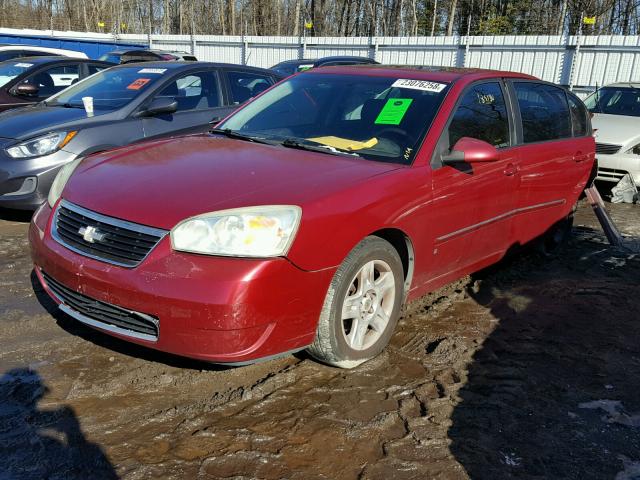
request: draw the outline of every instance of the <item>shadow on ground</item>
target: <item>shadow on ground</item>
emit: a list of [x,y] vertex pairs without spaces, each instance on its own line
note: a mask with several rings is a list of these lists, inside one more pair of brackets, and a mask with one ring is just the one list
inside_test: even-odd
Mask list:
[[530,272],[503,264],[478,274],[469,294],[497,320],[497,326],[475,353],[469,366],[467,383],[458,391],[459,401],[451,417],[452,425],[448,431],[451,452],[472,479],[607,479],[628,480],[640,478],[640,335],[640,257],[592,242],[590,249],[568,248],[562,258],[550,259],[547,264]]
[[15,222],[26,223],[30,222],[33,212],[29,211],[8,209],[0,207],[0,220],[3,220]]
[[101,447],[88,441],[82,433],[78,419],[73,409],[66,406],[58,406],[51,409],[41,408],[37,405],[48,390],[37,372],[29,368],[21,368],[8,371],[0,379],[0,457],[4,459],[0,467],[0,477],[11,479],[76,479],[93,478],[105,480],[118,478],[113,467],[107,459]]

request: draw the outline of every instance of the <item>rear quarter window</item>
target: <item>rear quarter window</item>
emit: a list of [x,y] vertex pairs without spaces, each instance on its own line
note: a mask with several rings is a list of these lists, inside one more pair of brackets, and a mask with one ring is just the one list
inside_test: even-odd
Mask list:
[[514,82],[514,86],[522,124],[523,143],[531,143],[568,138],[572,136],[572,126],[566,92],[561,88],[546,84],[531,82]]

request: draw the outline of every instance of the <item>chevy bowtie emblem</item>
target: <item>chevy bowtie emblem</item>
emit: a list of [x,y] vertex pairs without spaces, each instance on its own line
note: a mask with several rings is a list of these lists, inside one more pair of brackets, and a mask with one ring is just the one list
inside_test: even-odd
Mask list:
[[90,243],[99,242],[103,241],[106,235],[98,231],[95,227],[91,226],[81,227],[78,231],[79,234],[82,235],[84,240]]

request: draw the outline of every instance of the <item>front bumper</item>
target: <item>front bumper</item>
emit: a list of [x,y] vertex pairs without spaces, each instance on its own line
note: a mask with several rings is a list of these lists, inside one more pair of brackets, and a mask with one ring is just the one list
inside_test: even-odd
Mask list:
[[29,232],[32,256],[37,274],[48,294],[60,305],[60,300],[43,279],[43,272],[67,288],[89,298],[156,318],[159,326],[157,340],[140,338],[111,328],[106,324],[84,322],[117,337],[159,350],[183,356],[221,363],[244,363],[303,348],[312,343],[322,305],[335,268],[312,272],[301,270],[285,259],[248,259],[215,257],[171,251],[169,238],[164,238],[141,264],[133,269],[100,262],[68,250],[51,237],[51,209],[45,203],[33,217]]
[[596,179],[599,180],[617,183],[628,173],[631,174],[636,184],[640,184],[640,156],[619,153],[613,155],[597,154],[598,164],[598,174]]
[[1,152],[0,157],[0,207],[25,210],[34,210],[46,201],[48,193],[52,183],[60,168],[65,164],[76,159],[77,155],[60,150],[53,154],[31,159],[14,159]]

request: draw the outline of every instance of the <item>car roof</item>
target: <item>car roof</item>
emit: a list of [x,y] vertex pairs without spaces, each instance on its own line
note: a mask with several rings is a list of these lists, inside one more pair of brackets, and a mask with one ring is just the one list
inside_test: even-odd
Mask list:
[[315,60],[316,63],[322,62],[339,61],[360,61],[364,60],[366,61],[375,62],[376,61],[368,57],[358,56],[326,56],[328,57],[323,57]]
[[328,66],[317,69],[313,69],[300,73],[305,75],[314,74],[344,74],[369,75],[383,77],[397,77],[401,75],[406,78],[439,81],[453,82],[462,78],[467,78],[471,80],[496,77],[509,77],[531,79],[539,80],[537,78],[527,74],[520,73],[485,69],[432,66],[417,66],[395,65],[367,64],[365,65]]
[[191,53],[184,51],[177,51],[158,49],[150,49],[138,48],[136,49],[125,49],[127,50],[120,49],[108,52],[107,51],[107,55],[118,54],[118,55],[138,53],[155,53],[160,54],[164,53],[171,54],[192,55]]
[[203,68],[226,68],[248,70],[252,70],[258,72],[267,72],[271,75],[277,75],[266,69],[262,68],[228,63],[208,62],[199,61],[195,62],[189,61],[146,61],[144,62],[131,62],[115,66],[114,68],[128,68],[132,67],[149,68],[160,68],[168,70],[197,70]]
[[629,82],[618,82],[606,85],[600,88],[613,87],[617,87],[636,88],[640,88],[640,81],[633,81]]
[[322,62],[339,61],[362,60],[375,61],[367,57],[357,56],[328,56],[315,59],[295,59],[282,61],[274,66],[286,65],[307,64],[314,64]]
[[75,50],[61,48],[55,47],[48,47],[36,45],[20,44],[1,44],[0,49],[13,50],[28,50],[48,52],[58,51],[65,52],[82,53],[82,52]]
[[85,63],[98,63],[108,65],[116,65],[112,63],[103,61],[81,58],[68,57],[57,55],[58,56],[51,55],[53,56],[35,56],[19,57],[7,60],[1,63],[30,63],[36,65],[58,63],[71,61]]

